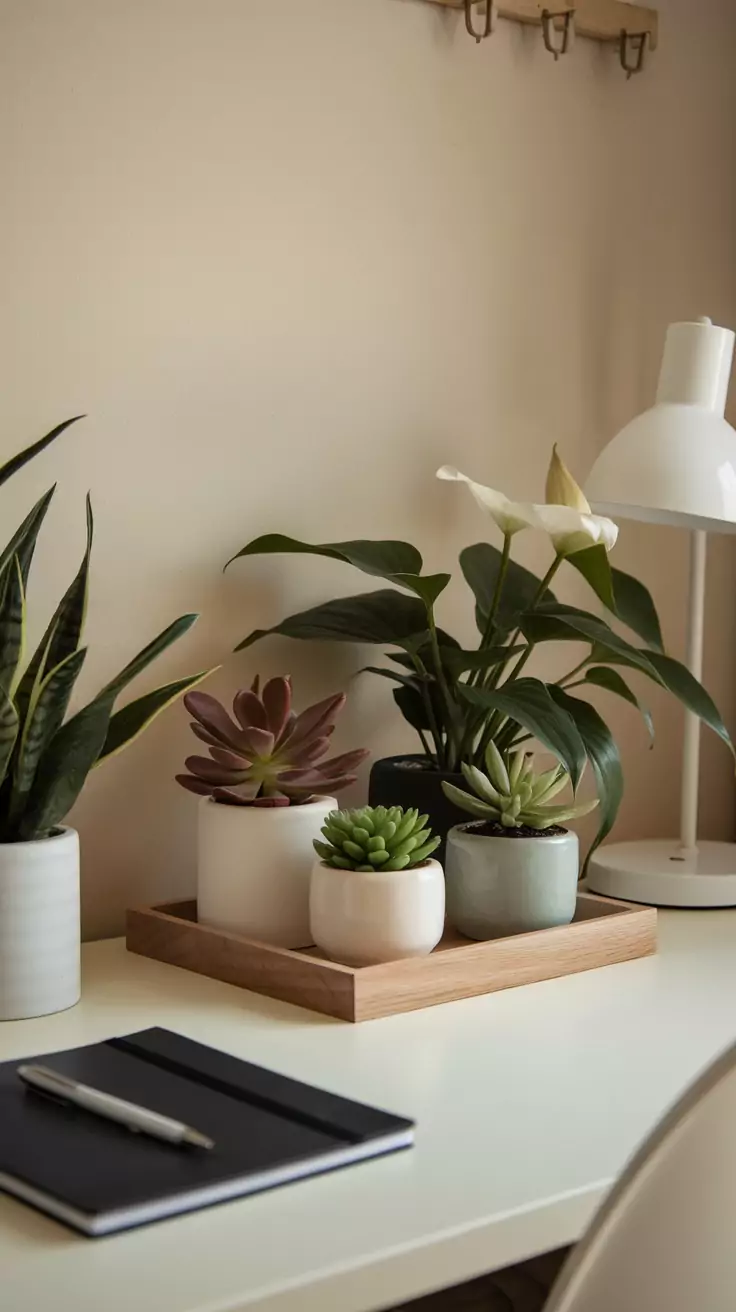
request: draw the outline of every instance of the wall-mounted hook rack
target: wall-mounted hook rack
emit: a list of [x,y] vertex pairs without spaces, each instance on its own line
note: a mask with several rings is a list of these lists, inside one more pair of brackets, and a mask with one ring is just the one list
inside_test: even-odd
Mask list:
[[[549,0],[498,0],[497,13],[500,18],[542,27],[544,11],[553,10],[558,20],[567,13],[573,14],[576,35],[604,42],[616,43],[620,48],[623,32],[630,39],[636,37],[651,50],[656,48],[658,36],[658,12],[650,7],[616,0],[556,0],[552,5]],[[430,3],[460,10],[465,8],[465,0],[426,0]]]

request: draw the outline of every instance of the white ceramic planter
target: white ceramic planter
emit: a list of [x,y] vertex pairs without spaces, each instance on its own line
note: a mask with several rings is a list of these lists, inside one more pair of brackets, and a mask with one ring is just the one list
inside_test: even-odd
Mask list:
[[0,1020],[25,1019],[64,1010],[78,1002],[80,995],[80,892],[78,835],[73,829],[63,828],[58,834],[50,838],[0,845]]
[[579,872],[579,848],[577,835],[569,831],[540,837],[484,836],[463,825],[454,827],[448,834],[446,869],[448,919],[452,925],[469,938],[483,940],[571,923],[575,911]]
[[442,937],[445,912],[445,887],[442,865],[429,858],[423,865],[400,871],[343,871],[316,861],[312,874],[310,906],[312,940],[333,960],[347,965],[362,966],[429,954]]
[[309,921],[309,884],[314,857],[313,840],[319,838],[324,819],[338,805],[332,797],[320,797],[307,804],[268,808],[227,805],[203,798],[199,808],[198,837],[198,918],[201,923],[295,950],[311,944]]

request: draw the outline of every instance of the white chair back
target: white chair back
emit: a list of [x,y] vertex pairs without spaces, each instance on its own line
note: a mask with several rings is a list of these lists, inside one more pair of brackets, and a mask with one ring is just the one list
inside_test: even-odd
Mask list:
[[631,1162],[585,1236],[572,1252],[545,1305],[545,1312],[736,1312],[736,1045],[707,1070],[665,1118]]

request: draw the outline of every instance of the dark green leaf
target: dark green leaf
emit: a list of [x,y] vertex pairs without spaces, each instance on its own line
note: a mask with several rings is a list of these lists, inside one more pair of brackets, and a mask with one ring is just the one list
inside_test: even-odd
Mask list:
[[447,586],[451,580],[451,574],[442,574],[423,576],[405,573],[398,573],[389,577],[397,584],[410,590],[424,602],[426,607],[430,609]]
[[387,678],[395,682],[417,690],[419,680],[419,676],[415,675],[413,676],[402,674],[396,671],[379,667],[367,666],[361,669],[358,673],[363,673],[367,672]]
[[25,607],[24,590],[20,564],[16,555],[0,577],[0,687],[11,697],[17,671],[23,656],[25,632]]
[[569,555],[565,558],[587,581],[608,610],[615,613],[616,606],[611,569],[607,550],[603,544],[599,543]]
[[24,588],[26,584],[36,542],[40,528],[56,488],[52,487],[38,501],[23,521],[6,546],[0,553],[0,572],[4,571],[14,555],[19,558]]
[[0,487],[27,463],[52,443],[65,429],[85,416],[78,415],[58,425],[43,437],[6,462],[0,469]]
[[683,664],[674,659],[659,652],[652,651],[647,654],[662,683],[688,710],[693,712],[724,741],[732,753],[736,756],[731,738],[714,702],[705,689]]
[[318,555],[348,563],[370,575],[390,579],[397,574],[420,575],[423,564],[422,557],[416,548],[406,542],[390,540],[361,540],[313,545],[280,534],[270,534],[257,537],[228,561],[228,565],[241,557],[266,554],[283,553]]
[[115,697],[154,660],[191,628],[198,618],[198,614],[186,614],[173,622],[145,647],[122,669],[118,675],[103,688],[99,698],[103,697],[110,693]]
[[[480,632],[484,632],[487,619],[490,612],[502,559],[502,552],[488,543],[478,543],[464,549],[459,558],[463,574],[476,599],[476,620]],[[496,626],[499,632],[507,632],[514,628],[518,614],[531,606],[538,594],[542,582],[537,577],[513,560],[509,560],[504,584],[496,617]],[[554,595],[548,588],[544,594],[544,600],[555,601]]]
[[25,841],[46,835],[62,822],[80,794],[90,770],[98,758],[105,741],[115,694],[110,692],[100,696],[70,719],[57,733],[49,744],[40,761],[28,803],[19,821],[18,836]]
[[490,646],[477,651],[464,651],[460,649],[440,649],[443,662],[456,677],[467,671],[492,669],[526,650],[526,644],[511,646]]
[[79,570],[59,604],[49,624],[45,633],[23,675],[15,697],[20,719],[24,720],[28,706],[34,694],[34,689],[44,676],[46,671],[53,669],[78,647],[82,636],[87,604],[89,569],[94,527],[91,502],[88,494],[86,501],[87,538],[85,551]]
[[547,685],[534,678],[521,678],[493,690],[478,689],[460,684],[458,691],[470,704],[488,710],[497,710],[531,733],[560,760],[570,774],[573,789],[577,788],[586,757],[584,745],[573,719],[553,701]]
[[530,642],[557,641],[586,641],[594,644],[597,661],[629,664],[645,673],[656,682],[663,683],[651,660],[651,654],[634,647],[613,631],[604,620],[572,607],[558,606],[543,606],[522,616],[519,625]]
[[409,638],[426,635],[427,625],[426,608],[419,600],[394,590],[384,589],[378,591],[334,600],[289,617],[271,629],[254,631],[236,647],[236,651],[246,649],[265,636],[273,634],[304,640],[375,643],[403,645]]
[[16,710],[8,694],[0,687],[0,783],[5,779],[9,763],[17,736],[19,724]]
[[27,717],[22,728],[14,770],[13,787],[9,810],[12,824],[21,816],[34,782],[37,768],[43,753],[62,725],[74,685],[83,665],[86,654],[85,648],[70,653],[44,677],[28,707]]
[[600,825],[594,841],[586,857],[583,873],[587,867],[591,855],[611,830],[615,821],[623,795],[624,783],[620,757],[617,746],[607,726],[597,711],[586,702],[572,697],[559,688],[551,687],[550,691],[559,707],[573,718],[584,744],[587,756],[591,763],[595,777],[600,804]]
[[141,735],[151,722],[165,709],[182,694],[187,692],[206,678],[211,671],[203,671],[198,674],[180,679],[158,688],[133,701],[113,714],[110,719],[104,744],[96,763],[97,764],[121,751]]
[[584,677],[585,681],[615,694],[627,701],[639,711],[643,718],[651,740],[654,741],[654,726],[650,711],[645,707],[628,686],[623,678],[617,671],[606,666],[595,666],[586,671]]
[[431,728],[428,715],[424,701],[418,688],[407,685],[393,689],[393,697],[400,712],[412,728],[419,732],[430,732]]
[[650,647],[660,651],[664,648],[659,618],[651,595],[645,586],[635,578],[619,570],[614,568],[612,574],[615,598],[615,614]]

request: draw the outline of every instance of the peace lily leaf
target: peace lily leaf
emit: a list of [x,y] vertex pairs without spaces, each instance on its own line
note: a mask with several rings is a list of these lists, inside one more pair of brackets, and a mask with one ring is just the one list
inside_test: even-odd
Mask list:
[[265,636],[276,634],[302,640],[373,643],[403,646],[407,640],[419,636],[426,642],[427,615],[425,606],[417,599],[391,589],[336,599],[287,618],[270,629],[254,631],[236,647],[236,651],[246,649]]
[[[478,543],[462,550],[459,558],[463,574],[476,599],[476,620],[480,633],[484,632],[494,595],[502,558],[502,552],[488,543]],[[541,580],[516,562],[509,560],[504,584],[496,617],[496,626],[500,632],[507,632],[514,628],[518,614],[531,606],[538,594],[541,586]],[[548,588],[542,600],[555,601],[554,595]]]
[[225,568],[235,560],[243,557],[264,554],[284,553],[317,555],[350,564],[370,575],[391,580],[396,574],[420,575],[423,564],[421,553],[410,544],[401,541],[387,540],[361,540],[313,545],[281,534],[270,534],[257,537],[233,556]]
[[21,720],[25,719],[26,713],[46,670],[53,669],[78,648],[82,635],[87,606],[89,569],[94,527],[90,495],[86,498],[87,536],[85,552],[78,572],[58,606],[21,680],[15,697],[15,701]]
[[59,424],[43,437],[13,457],[0,468],[0,487],[6,482],[27,463],[47,447],[67,428],[86,416],[78,415]]
[[186,693],[209,676],[214,670],[206,670],[192,676],[185,677],[162,686],[131,702],[111,716],[103,746],[95,766],[117,754],[138,738],[156,717],[182,694]]
[[611,570],[615,597],[615,614],[650,647],[659,651],[663,651],[663,641],[659,619],[652,597],[647,588],[634,577],[620,570],[614,568]]
[[577,788],[585,764],[586,754],[582,739],[571,716],[553,701],[547,685],[534,678],[521,678],[498,689],[489,690],[460,685],[458,690],[461,696],[472,705],[488,710],[500,711],[532,734],[560,760],[570,775],[573,791]]
[[616,604],[611,567],[607,550],[602,542],[571,554],[565,558],[586,580],[609,611],[616,613]]
[[475,651],[469,651],[441,648],[441,655],[443,662],[457,678],[462,673],[470,671],[491,669],[512,659],[527,649],[525,645],[499,645],[479,649]]
[[651,713],[641,702],[628,686],[623,678],[617,671],[606,666],[597,666],[587,669],[584,676],[585,681],[615,694],[627,701],[639,711],[643,718],[652,743],[654,739],[654,727]]
[[412,591],[423,601],[428,610],[432,608],[437,599],[451,581],[451,574],[442,574],[423,576],[404,573],[399,573],[390,577],[395,583]]
[[600,803],[600,825],[594,841],[586,857],[583,870],[584,874],[592,854],[612,829],[622,800],[624,787],[623,774],[618,748],[607,726],[597,711],[587,702],[572,697],[559,688],[551,685],[550,692],[557,705],[572,718],[584,744],[586,753],[593,769]]
[[618,663],[622,662],[641,670],[656,682],[664,683],[651,661],[653,653],[641,651],[614,632],[603,620],[573,608],[558,605],[541,607],[520,617],[520,625],[525,636],[532,642],[584,640],[594,644],[598,654],[595,659],[605,661],[611,659]]
[[380,667],[365,666],[357,673],[370,673],[387,678],[395,682],[416,690],[418,684],[421,680],[421,676],[416,674],[412,676],[403,674],[396,671]]
[[689,710],[694,713],[722,739],[735,757],[736,752],[728,731],[712,699],[705,689],[683,664],[674,659],[659,652],[653,651],[647,654],[662,683]]

